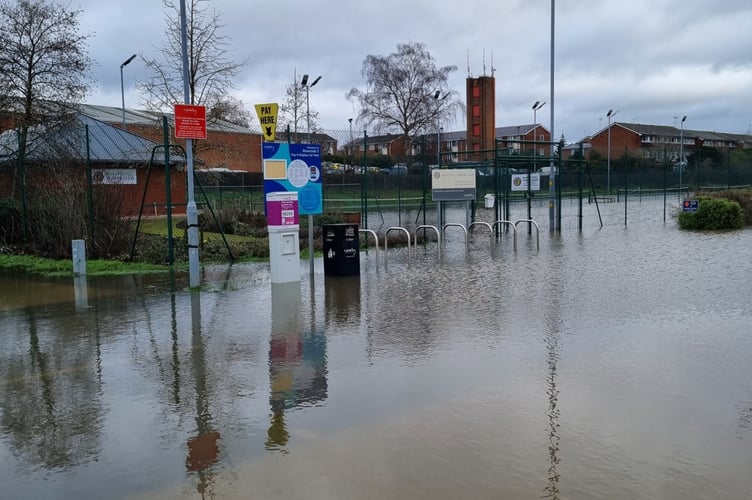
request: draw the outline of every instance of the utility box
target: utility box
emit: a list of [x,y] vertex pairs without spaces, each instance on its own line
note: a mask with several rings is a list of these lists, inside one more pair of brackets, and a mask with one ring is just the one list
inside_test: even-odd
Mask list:
[[494,208],[495,202],[495,195],[493,194],[486,194],[484,198],[485,206],[485,208]]
[[266,208],[270,256],[271,278],[271,283],[287,283],[300,281],[299,223],[298,196],[297,192],[273,192],[266,195]]
[[323,235],[324,273],[331,276],[352,276],[360,274],[359,242],[359,229],[357,224],[328,224],[323,226]]

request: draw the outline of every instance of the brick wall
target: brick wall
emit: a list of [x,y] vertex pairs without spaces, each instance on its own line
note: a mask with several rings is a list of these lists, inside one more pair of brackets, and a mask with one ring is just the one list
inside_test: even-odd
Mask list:
[[[207,140],[194,140],[194,164],[197,169],[220,168],[257,173],[262,172],[262,164],[261,135],[250,133],[234,133],[209,130],[207,134]],[[148,124],[128,124],[127,131],[144,137],[160,144],[163,143],[163,132],[161,127]],[[170,140],[171,144],[179,144],[185,147],[185,141],[175,139],[171,130]]]

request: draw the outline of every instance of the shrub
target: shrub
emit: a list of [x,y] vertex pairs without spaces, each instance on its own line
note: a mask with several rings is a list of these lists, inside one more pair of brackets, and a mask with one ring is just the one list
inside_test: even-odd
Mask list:
[[678,219],[680,228],[685,229],[710,230],[737,229],[744,227],[744,212],[741,206],[738,202],[720,198],[701,197],[697,212],[681,212]]
[[729,190],[727,191],[721,191],[709,194],[708,196],[714,198],[721,198],[737,202],[742,208],[744,212],[744,222],[746,226],[752,226],[752,190]]

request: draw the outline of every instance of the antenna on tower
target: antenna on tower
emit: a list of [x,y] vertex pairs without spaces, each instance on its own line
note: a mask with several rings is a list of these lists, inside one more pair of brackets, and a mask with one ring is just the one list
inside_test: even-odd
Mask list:
[[495,69],[493,63],[493,50],[491,50],[491,57],[490,61],[491,65],[491,77],[494,77],[495,71]]
[[471,76],[469,54],[469,49],[467,49],[467,68],[468,78],[472,77]]
[[483,56],[483,75],[485,78],[486,74],[486,67],[485,54],[485,50],[484,48],[482,52]]

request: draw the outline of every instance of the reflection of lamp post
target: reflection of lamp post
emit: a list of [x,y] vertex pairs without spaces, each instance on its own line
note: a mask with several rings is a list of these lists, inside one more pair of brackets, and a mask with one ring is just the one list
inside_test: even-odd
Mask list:
[[611,118],[617,114],[618,110],[614,112],[611,108],[606,115],[608,118],[608,135],[607,158],[607,192],[610,196],[610,172],[611,166],[610,162],[611,152]]
[[680,143],[679,166],[679,190],[680,198],[681,200],[682,186],[682,172],[684,168],[683,149],[683,125],[687,117],[688,116],[684,115],[681,121],[680,138]]
[[122,120],[123,130],[126,126],[124,95],[123,72],[123,68],[131,62],[135,57],[136,59],[136,54],[134,54],[125,61],[120,65],[121,92],[122,116]]
[[311,140],[310,133],[310,117],[309,96],[309,92],[310,88],[316,85],[321,78],[319,75],[311,84],[308,84],[308,74],[304,74],[302,79],[301,84],[306,90],[306,107],[307,129],[307,134],[308,138],[307,141],[310,145]]

